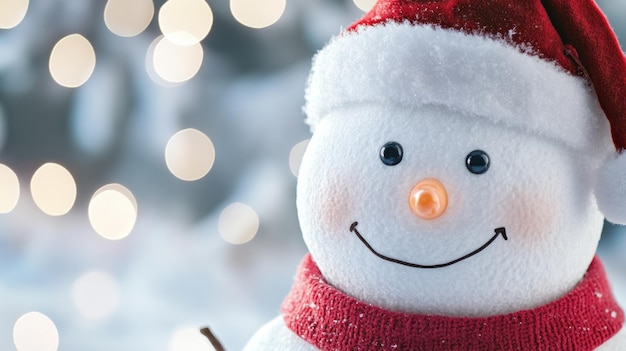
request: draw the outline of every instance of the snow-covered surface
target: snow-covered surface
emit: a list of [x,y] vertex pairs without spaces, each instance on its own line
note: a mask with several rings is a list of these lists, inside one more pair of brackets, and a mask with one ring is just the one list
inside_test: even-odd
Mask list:
[[[144,69],[145,52],[158,31],[155,20],[146,33],[134,38],[119,38],[108,32],[102,21],[103,1],[50,0],[32,1],[27,16],[17,28],[0,31],[0,101],[3,132],[0,160],[19,173],[23,194],[15,211],[0,216],[0,350],[15,350],[12,336],[14,321],[28,311],[40,311],[55,321],[60,337],[59,350],[135,350],[170,351],[169,340],[180,327],[209,325],[229,350],[239,350],[256,329],[276,315],[304,250],[295,211],[295,179],[288,168],[290,147],[310,136],[300,109],[311,57],[329,37],[361,15],[350,1],[306,0],[289,1],[285,16],[274,26],[261,30],[246,29],[232,20],[226,1],[210,1],[217,19],[205,43],[205,63],[195,79],[178,87],[161,87],[150,80]],[[138,222],[129,238],[110,242],[96,235],[87,220],[87,202],[95,190],[109,182],[121,182],[135,194],[139,208]],[[190,184],[176,179],[166,169],[163,154],[166,140],[178,130],[189,127],[199,128],[213,140],[216,150],[216,165],[204,179]],[[89,83],[75,90],[58,87],[48,76],[47,59],[54,42],[73,31],[83,33],[94,43],[98,65]],[[50,217],[34,207],[27,186],[34,169],[50,159],[68,166],[77,180],[79,197],[74,209],[64,217]],[[120,295],[116,308],[101,320],[87,320],[75,305],[72,288],[78,278],[92,270],[105,271],[116,279]],[[237,247],[224,242],[217,231],[220,210],[235,201],[245,202],[257,210],[261,222],[258,235],[249,243]],[[626,229],[608,232],[601,250],[620,302],[626,306]],[[598,3],[612,10],[608,14],[613,23],[626,23],[626,7],[621,0],[606,0]]]

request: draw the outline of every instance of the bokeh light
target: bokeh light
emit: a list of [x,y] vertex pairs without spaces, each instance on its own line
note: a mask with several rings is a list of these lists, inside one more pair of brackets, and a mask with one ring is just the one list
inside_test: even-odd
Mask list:
[[259,227],[259,217],[255,210],[245,204],[236,202],[230,205],[221,212],[218,221],[218,229],[221,236],[226,242],[237,245],[246,243],[252,240],[257,234]]
[[[152,54],[152,60],[149,61],[153,67],[154,71],[160,78],[169,83],[181,83],[189,80],[197,74],[202,64],[204,53],[200,43],[196,43],[192,45],[179,45],[171,41],[166,37],[160,37],[154,46],[152,52],[148,52]],[[148,72],[152,69],[148,67]]]
[[90,201],[88,207],[88,216],[91,226],[98,234],[107,239],[112,240],[119,240],[128,236],[134,228],[138,215],[136,199],[130,190],[119,184],[109,184],[102,187],[95,192]]
[[353,0],[356,6],[361,10],[365,12],[366,12],[370,11],[373,6],[376,2],[378,0]]
[[30,312],[23,315],[15,322],[13,330],[13,341],[18,351],[57,351],[59,344],[59,336],[58,331],[53,321],[45,315],[39,312]]
[[164,37],[162,34],[152,41],[147,50],[144,64],[147,73],[151,80],[159,85],[167,87],[171,87],[180,85],[180,83],[175,83],[169,82],[164,79],[157,74],[155,67],[155,62],[154,51],[156,47]]
[[110,190],[119,192],[127,198],[133,206],[133,207],[136,212],[138,208],[136,199],[134,195],[129,189],[122,185],[118,183],[112,183],[103,186],[96,191],[93,196],[96,196],[105,191]]
[[19,180],[15,172],[10,168],[4,164],[0,164],[0,213],[4,214],[13,211],[19,200],[20,192]]
[[155,10],[153,0],[108,0],[104,12],[104,20],[107,27],[114,34],[124,37],[130,37],[138,35],[146,29],[152,20]]
[[101,271],[92,271],[84,274],[75,281],[72,287],[72,296],[74,304],[77,309],[82,316],[89,320],[101,320],[108,317],[114,313],[119,304],[120,296],[120,290],[119,285],[116,279],[108,273]]
[[230,0],[230,9],[233,16],[237,21],[246,26],[253,28],[264,28],[273,24],[278,21],[285,11],[286,5],[286,0]]
[[75,88],[84,84],[89,78],[94,70],[96,62],[95,52],[91,44],[86,38],[79,34],[71,34],[58,41],[53,48],[50,55],[49,68],[52,77],[59,85],[70,88]]
[[163,35],[176,44],[186,46],[196,44],[205,38],[210,31],[213,24],[213,13],[208,3],[203,0],[167,0],[159,10],[158,19],[159,26]]
[[305,152],[309,142],[309,138],[305,140],[300,142],[293,147],[290,152],[289,159],[289,164],[291,172],[297,177],[299,173],[300,166]]
[[0,3],[0,29],[8,29],[12,28],[16,26],[22,21],[26,14],[29,4],[29,0],[2,0]]
[[165,159],[167,167],[173,175],[182,180],[188,181],[192,181],[200,179],[208,173],[214,164],[215,156],[215,150],[212,142],[206,135],[197,129],[190,128],[179,131],[169,139],[165,149]]
[[34,174],[31,179],[30,186],[31,194],[36,205],[45,213],[52,216],[58,216],[63,215],[70,211],[74,204],[76,199],[77,192],[75,180],[69,171],[61,165],[54,163],[46,163],[39,168]]
[[215,350],[207,338],[200,333],[199,328],[193,327],[181,327],[173,333],[170,339],[168,351],[213,351]]

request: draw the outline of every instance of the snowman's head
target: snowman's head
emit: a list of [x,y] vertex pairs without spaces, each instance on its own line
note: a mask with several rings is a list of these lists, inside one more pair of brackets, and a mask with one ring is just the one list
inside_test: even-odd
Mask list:
[[502,40],[469,35],[453,30],[391,22],[362,29],[335,39],[315,58],[307,93],[306,115],[314,131],[300,169],[298,187],[298,212],[305,242],[325,278],[335,287],[363,301],[394,310],[461,316],[494,315],[538,306],[564,295],[580,281],[595,253],[604,218],[597,204],[593,189],[599,166],[614,151],[607,119],[584,79],[569,74],[551,62],[524,53]]

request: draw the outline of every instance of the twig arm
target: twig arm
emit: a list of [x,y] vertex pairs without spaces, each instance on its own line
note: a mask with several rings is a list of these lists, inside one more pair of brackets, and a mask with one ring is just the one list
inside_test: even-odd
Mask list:
[[220,342],[211,331],[208,327],[205,327],[199,330],[205,336],[206,336],[216,351],[226,351]]

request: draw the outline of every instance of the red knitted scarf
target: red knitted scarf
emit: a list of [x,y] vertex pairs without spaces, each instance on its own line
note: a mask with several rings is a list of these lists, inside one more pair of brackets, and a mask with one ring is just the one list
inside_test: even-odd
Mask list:
[[286,324],[294,333],[323,351],[382,350],[426,350],[430,351],[447,350],[524,350],[561,351],[565,350],[588,351],[593,350],[616,334],[624,324],[624,314],[613,298],[602,264],[598,258],[594,259],[582,282],[567,295],[552,303],[532,310],[521,311],[505,315],[481,318],[458,318],[430,315],[410,314],[385,310],[359,301],[337,290],[324,281],[322,275],[311,257],[307,254],[300,266],[295,283],[282,306],[282,313]]

